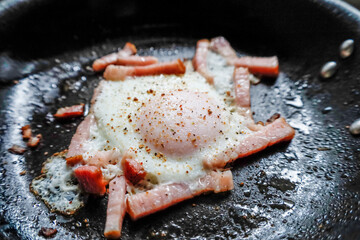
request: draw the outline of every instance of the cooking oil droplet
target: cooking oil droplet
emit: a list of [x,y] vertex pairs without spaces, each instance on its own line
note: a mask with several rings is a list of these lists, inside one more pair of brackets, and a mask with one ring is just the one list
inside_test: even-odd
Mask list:
[[344,41],[340,46],[340,54],[341,58],[346,58],[352,55],[352,54],[354,50],[354,40],[352,39],[348,39]]
[[290,100],[285,101],[285,104],[292,106],[296,108],[302,108],[304,105],[302,101],[301,96],[298,95],[294,97]]
[[360,134],[360,118],[356,120],[350,125],[350,126],[349,130],[351,134],[356,135]]
[[332,111],[332,107],[328,106],[330,107],[325,107],[322,111],[323,114],[326,114]]
[[337,63],[334,61],[330,61],[326,63],[322,66],[320,73],[321,77],[325,78],[329,78],[333,76],[335,73],[337,69]]

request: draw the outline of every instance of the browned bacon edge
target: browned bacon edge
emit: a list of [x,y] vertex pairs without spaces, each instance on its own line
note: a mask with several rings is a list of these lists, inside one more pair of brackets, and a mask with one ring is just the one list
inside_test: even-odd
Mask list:
[[229,149],[223,153],[219,154],[213,159],[203,159],[204,166],[210,169],[216,168],[220,168],[225,167],[225,165],[239,158],[242,158],[256,153],[268,147],[280,142],[289,141],[293,138],[295,134],[295,130],[286,122],[284,118],[279,118],[273,122],[263,127],[258,131],[250,135],[241,141],[235,149]]
[[133,195],[127,197],[127,211],[132,219],[135,220],[153,213],[167,208],[180,202],[194,197],[203,193],[212,191],[216,193],[231,190],[233,189],[233,180],[231,171],[229,170],[222,172],[213,171],[207,175],[191,185],[187,183],[174,183],[165,185],[161,185],[151,190]]
[[184,74],[186,70],[184,63],[179,59],[169,62],[165,62],[144,66],[119,66],[111,65],[107,67],[103,75],[106,80],[111,80],[116,81],[121,80],[125,80],[126,77],[141,76],[155,75],[164,74]]
[[195,54],[192,62],[193,64],[194,69],[199,73],[206,79],[209,84],[214,84],[214,77],[208,72],[207,65],[207,54],[210,44],[209,40],[205,39],[204,39],[197,41],[197,45]]

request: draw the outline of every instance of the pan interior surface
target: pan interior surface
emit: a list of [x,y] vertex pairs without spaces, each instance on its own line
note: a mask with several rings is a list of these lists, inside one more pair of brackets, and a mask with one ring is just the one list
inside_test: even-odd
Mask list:
[[[152,1],[146,4],[139,1],[80,1],[76,4],[66,0],[61,4],[55,2],[23,1],[27,10],[16,4],[10,9],[20,17],[15,18],[4,8],[0,16],[4,21],[0,32],[9,37],[1,40],[0,57],[1,102],[0,121],[0,186],[0,239],[37,239],[41,227],[57,228],[55,239],[104,239],[102,232],[105,224],[107,198],[89,197],[87,205],[74,216],[66,217],[52,212],[28,190],[31,180],[40,174],[42,163],[54,153],[66,149],[81,119],[58,121],[51,116],[61,107],[84,102],[88,110],[93,90],[103,77],[90,69],[93,60],[122,47],[128,41],[136,44],[140,55],[153,55],[165,61],[177,58],[192,59],[197,39],[225,36],[239,54],[261,56],[279,56],[281,72],[277,79],[263,79],[260,84],[251,87],[251,100],[255,121],[264,121],[275,113],[280,113],[296,130],[296,137],[288,144],[276,145],[258,154],[237,161],[232,165],[235,189],[227,193],[200,196],[135,222],[126,217],[122,229],[122,239],[214,239],[234,239],[238,238],[259,239],[354,239],[360,237],[359,203],[360,177],[360,138],[350,134],[346,127],[360,116],[360,54],[357,50],[349,59],[340,59],[338,50],[341,42],[349,38],[360,41],[358,12],[332,1],[265,1],[213,1],[183,2],[178,6],[167,1]],[[34,133],[41,133],[44,137],[39,147],[27,150],[24,155],[13,155],[6,150],[14,144],[25,146],[19,129],[29,123]],[[326,80],[319,77],[321,65],[331,60],[338,61],[339,67],[334,77]]]

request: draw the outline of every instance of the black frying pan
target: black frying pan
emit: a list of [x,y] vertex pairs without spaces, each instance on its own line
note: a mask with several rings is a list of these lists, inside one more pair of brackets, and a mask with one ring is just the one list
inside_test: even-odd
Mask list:
[[[360,239],[360,233],[360,168],[360,138],[350,135],[346,127],[360,116],[360,54],[358,50],[350,59],[340,60],[337,49],[343,40],[353,38],[358,45],[360,41],[360,13],[343,2],[312,0],[262,1],[258,0],[218,1],[80,1],[16,1],[1,0],[0,5],[0,101],[1,105],[0,118],[1,167],[0,174],[0,239],[37,239],[40,227],[52,227],[58,229],[55,239],[101,239],[105,221],[107,198],[90,198],[86,207],[73,217],[65,217],[49,212],[45,205],[29,192],[29,183],[40,171],[42,162],[50,155],[67,147],[74,132],[81,119],[59,123],[51,115],[60,107],[89,101],[92,91],[102,77],[88,69],[94,59],[123,46],[126,41],[131,41],[138,47],[140,54],[153,54],[164,60],[180,57],[192,58],[196,40],[224,35],[239,53],[263,56],[278,55],[282,72],[277,79],[264,79],[261,84],[252,87],[251,92],[255,119],[263,121],[278,111],[298,130],[291,144],[278,145],[233,164],[235,189],[228,193],[201,196],[135,222],[126,217],[123,226],[123,239],[168,239],[172,238],[217,239],[245,238],[252,239]],[[36,134],[41,132],[44,138],[40,146],[20,156],[8,153],[7,149],[14,144],[23,144],[19,128],[29,123]],[[339,69],[333,78],[325,80],[318,78],[321,65],[330,60],[338,61]],[[25,169],[25,175],[19,175]]]

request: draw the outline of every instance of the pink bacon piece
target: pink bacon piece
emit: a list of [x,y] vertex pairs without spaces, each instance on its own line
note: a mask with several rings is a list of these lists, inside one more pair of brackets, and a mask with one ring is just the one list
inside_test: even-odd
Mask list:
[[211,169],[216,168],[221,168],[238,158],[242,158],[256,153],[266,148],[278,143],[282,142],[289,141],[293,138],[295,134],[295,130],[286,122],[284,118],[279,118],[273,122],[263,127],[258,131],[250,135],[241,141],[236,148],[224,152],[220,154],[213,159],[205,159],[203,162],[204,166]]
[[102,173],[100,169],[100,168],[93,166],[81,166],[77,168],[74,171],[75,176],[84,190],[88,193],[100,195],[104,195],[106,191],[106,186],[108,182],[104,180]]
[[22,131],[22,135],[23,139],[30,139],[32,135],[32,131],[30,125],[26,125],[21,128]]
[[218,53],[224,57],[226,59],[230,59],[237,58],[236,52],[235,51],[231,46],[230,44],[224,37],[221,36],[211,39],[210,45],[210,49]]
[[105,167],[110,164],[113,165],[115,165],[121,158],[120,152],[115,150],[104,150],[102,151],[96,151],[86,160],[86,164],[88,165],[100,167]]
[[83,143],[90,138],[90,127],[95,124],[95,119],[94,115],[90,113],[90,114],[86,116],[84,120],[81,122],[72,138],[68,151],[67,156],[67,158],[70,158],[76,156],[84,154]]
[[131,149],[124,154],[124,155],[121,162],[126,179],[134,185],[135,185],[140,181],[144,179],[147,173],[146,172],[141,164],[135,159],[135,155],[133,153]]
[[251,73],[265,76],[274,77],[278,76],[279,72],[279,66],[278,59],[276,56],[270,57],[251,57],[245,56],[247,57],[242,57],[229,60],[229,63],[235,66],[236,67],[247,67]]
[[244,119],[246,119],[244,123],[249,129],[253,131],[257,131],[261,129],[263,127],[260,125],[255,123],[253,119],[251,108],[250,91],[250,74],[247,68],[236,68],[234,69],[233,78],[235,89],[235,100],[238,107],[238,112],[246,118]]
[[126,57],[118,57],[116,62],[115,65],[132,66],[145,66],[153,64],[158,63],[158,59],[156,57],[150,56],[128,56]]
[[227,60],[228,64],[233,65],[236,67],[243,67],[248,68],[251,73],[266,76],[272,77],[276,77],[279,73],[279,65],[277,56],[269,57],[248,57],[250,56],[242,57],[236,57],[236,53],[227,40],[223,37],[212,38],[210,45],[210,49],[218,53],[221,55]]
[[75,105],[62,108],[59,108],[57,111],[53,116],[59,119],[65,119],[70,118],[83,116],[84,112],[84,104],[82,103],[78,105]]
[[193,64],[194,69],[198,72],[206,79],[209,84],[213,84],[214,82],[214,77],[208,72],[207,65],[207,54],[210,44],[209,40],[205,39],[204,39],[197,41],[197,45],[195,55],[192,62]]
[[237,106],[245,108],[250,108],[251,104],[250,99],[250,77],[249,72],[247,68],[235,68],[234,72],[233,77],[235,88],[235,98]]
[[[101,151],[97,151],[92,154],[85,162],[83,155],[85,152],[83,145],[90,137],[90,128],[96,124],[94,115],[91,113],[81,122],[72,138],[71,142],[69,146],[66,160],[68,165],[73,166],[79,163],[82,164],[86,164],[92,166],[100,167],[104,167],[109,164],[116,164],[121,157],[119,152],[114,150]],[[97,94],[100,90],[98,87],[93,94]]]
[[105,223],[104,237],[112,239],[116,239],[120,238],[123,220],[126,212],[126,203],[125,199],[126,187],[126,182],[124,176],[118,176],[111,181],[109,185],[109,193],[107,210],[106,225]]
[[170,62],[166,62],[154,64],[146,66],[119,66],[111,65],[107,67],[104,73],[104,78],[107,80],[111,80],[115,81],[120,80],[125,80],[126,77],[130,76],[145,76],[149,75],[170,74],[184,74],[186,70],[184,63],[179,59]]
[[161,185],[158,187],[149,191],[132,195],[127,198],[127,211],[133,220],[135,220],[148,215],[167,208],[180,202],[194,197],[203,193],[212,191],[216,193],[221,192],[228,191],[233,189],[233,180],[231,171],[229,170],[222,172],[212,172],[199,180],[190,187],[190,184],[184,183],[174,183],[165,185]]
[[27,147],[28,146],[33,148],[38,146],[40,142],[40,141],[42,138],[42,134],[37,134],[35,137],[31,136],[27,143]]
[[116,64],[118,57],[125,57],[130,56],[136,54],[137,50],[135,46],[136,45],[130,44],[132,43],[127,42],[124,47],[123,49],[116,53],[112,53],[102,57],[94,61],[93,66],[93,70],[96,71],[100,71],[104,70],[107,66],[112,64]]

